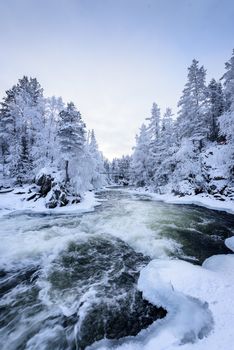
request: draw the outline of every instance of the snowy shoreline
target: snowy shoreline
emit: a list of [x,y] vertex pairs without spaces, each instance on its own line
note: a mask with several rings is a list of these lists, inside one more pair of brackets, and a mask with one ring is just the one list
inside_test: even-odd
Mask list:
[[28,211],[37,213],[56,214],[63,214],[76,213],[78,214],[87,212],[94,211],[96,206],[100,205],[99,200],[95,196],[95,192],[88,191],[83,194],[81,202],[76,204],[69,204],[63,207],[59,207],[52,209],[46,208],[45,203],[46,205],[46,198],[40,198],[36,201],[32,200],[28,201],[24,194],[15,194],[19,191],[19,187],[13,191],[6,193],[0,193],[0,217],[7,214],[14,212],[23,211]]
[[191,204],[207,208],[213,210],[224,211],[230,214],[234,214],[234,202],[230,200],[226,199],[225,201],[221,201],[213,198],[212,197],[200,194],[196,195],[188,195],[183,197],[179,197],[172,194],[159,194],[152,192],[140,188],[137,188],[133,189],[126,189],[129,193],[136,194],[143,194],[150,196],[152,200],[166,202],[164,203],[177,204]]
[[[100,200],[96,199],[95,192],[88,191],[83,194],[81,202],[76,204],[69,204],[63,207],[59,207],[52,209],[45,208],[46,198],[40,198],[36,201],[28,201],[24,194],[15,194],[21,190],[17,188],[12,191],[4,193],[0,193],[0,216],[11,213],[11,212],[28,210],[33,212],[42,213],[53,213],[57,214],[70,213],[83,213],[95,210],[95,207],[100,205]],[[223,211],[234,215],[234,202],[230,200],[221,201],[201,194],[181,197],[170,194],[157,194],[141,188],[137,188],[131,189],[112,186],[108,186],[103,189],[108,190],[126,191],[131,194],[140,194],[149,196],[154,201],[159,201],[171,204],[191,204],[207,208],[213,210]]]

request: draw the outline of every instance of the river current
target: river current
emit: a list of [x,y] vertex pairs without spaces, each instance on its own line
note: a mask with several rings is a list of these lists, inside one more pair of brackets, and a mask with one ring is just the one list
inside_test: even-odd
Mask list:
[[191,205],[175,205],[151,200],[149,196],[141,194],[135,194],[119,189],[109,189],[96,194],[101,203],[93,212],[78,214],[33,213],[28,211],[15,212],[1,217],[0,236],[0,349],[5,350],[60,350],[82,350],[95,347],[94,343],[105,338],[113,345],[123,341],[128,336],[135,336],[142,330],[166,317],[167,310],[152,304],[144,299],[137,287],[137,283],[141,269],[153,259],[180,259],[189,261],[195,264],[200,264],[207,258],[215,254],[225,254],[230,252],[223,241],[234,234],[234,215]]

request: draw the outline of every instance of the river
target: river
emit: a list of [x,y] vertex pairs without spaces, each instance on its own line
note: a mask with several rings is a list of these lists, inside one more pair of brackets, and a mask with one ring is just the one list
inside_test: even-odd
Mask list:
[[96,341],[106,338],[114,344],[124,341],[124,337],[130,335],[135,336],[143,329],[165,317],[168,311],[161,307],[157,307],[143,298],[141,293],[137,288],[137,282],[141,270],[153,259],[181,259],[199,265],[207,258],[215,254],[231,253],[224,244],[224,240],[233,235],[234,221],[233,215],[192,205],[175,205],[152,200],[147,195],[131,193],[125,190],[111,189],[100,191],[97,195],[101,204],[92,212],[81,214],[71,214],[35,213],[27,211],[15,212],[1,217],[0,241],[0,350],[26,350],[88,349]]

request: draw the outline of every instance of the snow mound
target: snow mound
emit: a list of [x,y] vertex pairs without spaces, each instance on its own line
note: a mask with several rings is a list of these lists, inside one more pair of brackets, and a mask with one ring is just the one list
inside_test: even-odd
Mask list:
[[[182,261],[167,261],[153,260],[147,267],[142,270],[138,283],[138,288],[143,292],[143,296],[153,304],[162,306],[168,310],[168,314],[167,321],[165,321],[165,328],[157,340],[158,343],[167,332],[168,336],[169,346],[171,342],[178,344],[193,343],[199,339],[201,339],[209,333],[212,327],[213,323],[212,315],[208,308],[208,303],[198,300],[194,296],[184,293],[187,278],[193,274],[200,275],[199,268],[195,267],[194,271],[190,270],[194,268],[189,263]],[[173,276],[181,276],[183,275],[187,277],[183,279],[185,285],[179,283]]]
[[231,237],[225,240],[225,243],[228,248],[234,252],[234,236],[232,237]]

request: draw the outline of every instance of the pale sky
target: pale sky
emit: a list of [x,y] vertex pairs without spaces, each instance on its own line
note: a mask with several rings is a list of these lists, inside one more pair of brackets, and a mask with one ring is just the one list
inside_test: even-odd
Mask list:
[[24,75],[36,77],[44,89],[46,96],[62,96],[65,102],[73,101],[81,112],[88,128],[95,130],[100,149],[108,159],[130,153],[135,141],[135,135],[145,118],[149,116],[153,101],[157,102],[163,112],[167,106],[175,109],[186,80],[187,68],[195,57],[208,70],[208,80],[212,77],[220,78],[224,71],[224,63],[230,58],[234,44],[234,0],[0,0],[0,69],[0,96]]

